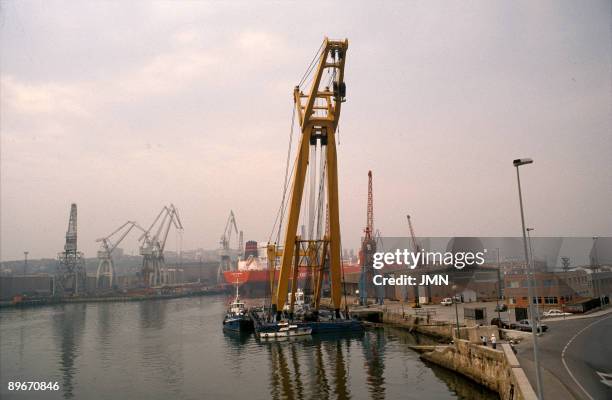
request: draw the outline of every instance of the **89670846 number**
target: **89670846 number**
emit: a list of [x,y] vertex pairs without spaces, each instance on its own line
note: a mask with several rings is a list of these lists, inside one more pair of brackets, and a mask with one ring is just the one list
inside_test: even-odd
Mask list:
[[8,391],[58,391],[60,388],[58,382],[54,382],[36,381],[9,381],[7,387]]

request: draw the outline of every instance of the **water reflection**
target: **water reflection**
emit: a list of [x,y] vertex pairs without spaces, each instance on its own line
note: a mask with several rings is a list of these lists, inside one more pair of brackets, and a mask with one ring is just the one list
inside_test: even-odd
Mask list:
[[457,374],[433,364],[428,363],[434,373],[441,381],[445,382],[449,389],[456,394],[459,399],[472,400],[487,400],[498,397],[497,393],[491,391],[486,388],[464,378]]
[[[419,357],[405,345],[422,342],[431,343],[431,339],[425,339],[409,334],[377,329],[356,335],[351,335],[339,338],[335,337],[316,336],[311,338],[291,341],[265,342],[259,344],[266,348],[270,362],[269,369],[269,388],[271,398],[275,400],[327,399],[331,398],[342,399],[362,398],[366,397],[376,400],[384,399],[388,397],[395,398],[397,394],[389,395],[385,375],[385,354],[391,342],[395,343],[394,350],[408,353],[411,358]],[[496,398],[495,394],[472,383],[456,374],[438,367],[419,363],[418,365],[410,364],[410,370],[405,372],[416,382],[422,382],[423,389],[427,390],[426,375],[431,374],[430,369],[460,398],[482,400]],[[365,373],[365,382],[368,392],[353,392],[364,380],[351,380],[349,372],[351,363],[351,351],[353,347],[360,348],[361,357],[354,357],[361,362],[353,367]],[[245,340],[236,338],[231,340]]]
[[250,342],[255,342],[256,339],[249,333],[230,331],[223,331],[225,344],[224,348],[227,352],[228,363],[231,369],[239,376],[242,374],[243,361],[248,358],[251,350],[249,346]]
[[270,394],[273,399],[327,399],[331,397],[342,399],[351,399],[351,394],[349,388],[346,360],[347,344],[356,337],[352,336],[347,341],[337,340],[314,339],[309,337],[289,342],[277,342],[263,343],[268,352],[270,363]]
[[109,304],[100,304],[97,311],[97,315],[98,317],[96,326],[97,330],[99,359],[103,368],[107,368],[111,367],[110,362],[113,353],[112,344],[112,339],[114,331],[116,315],[113,312],[113,305]]
[[156,301],[145,301],[139,302],[140,320],[142,330],[146,329],[151,328],[159,330],[163,329],[165,325],[166,315],[167,302],[162,300]]
[[363,344],[363,349],[365,362],[365,366],[367,374],[367,381],[372,399],[376,400],[385,398],[384,358],[385,342],[385,335],[375,331],[369,331],[364,335]]
[[56,313],[53,317],[53,323],[54,335],[59,351],[59,360],[60,370],[62,374],[62,387],[64,398],[69,399],[74,397],[74,392],[75,386],[73,381],[76,370],[75,366],[75,362],[80,353],[80,348],[85,325],[86,311],[87,307],[86,304],[72,304],[60,306],[61,312]]
[[152,385],[160,387],[170,388],[177,394],[181,393],[184,381],[184,369],[182,359],[184,353],[182,337],[178,336],[161,334],[155,331],[165,331],[168,301],[144,301],[139,303],[140,321],[140,330],[138,337],[141,360],[140,367],[145,373],[145,385]]
[[[334,379],[335,394],[342,399],[351,399],[350,392],[347,384],[348,374],[344,355],[344,351],[342,347],[342,342],[338,341],[334,346],[331,346],[329,353],[331,357],[330,364],[335,367],[333,371]],[[334,347],[336,351],[332,351]]]

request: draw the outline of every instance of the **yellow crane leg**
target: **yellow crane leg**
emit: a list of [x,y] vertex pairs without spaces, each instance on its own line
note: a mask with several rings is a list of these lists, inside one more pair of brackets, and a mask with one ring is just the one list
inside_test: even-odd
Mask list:
[[286,302],[288,285],[292,269],[292,264],[296,241],[296,235],[304,186],[305,179],[309,158],[309,153],[310,137],[312,129],[311,127],[304,131],[300,139],[300,144],[296,162],[296,166],[293,178],[291,197],[284,241],[284,249],[282,257],[277,288],[275,295],[275,300],[273,310],[279,314]]
[[327,253],[328,248],[327,244],[328,236],[324,236],[324,241],[320,263],[317,270],[316,278],[316,282],[314,296],[314,309],[317,310],[319,309],[321,297],[322,289],[322,285],[324,274],[324,269]]
[[330,236],[330,265],[331,295],[333,304],[336,312],[336,316],[339,316],[339,310],[341,306],[342,289],[341,284],[341,247],[340,236],[339,213],[338,185],[337,164],[337,155],[335,139],[335,132],[328,128],[327,153],[328,201],[329,210]]
[[276,248],[275,244],[268,244],[267,247],[268,271],[269,269],[269,283],[271,303],[273,305],[275,304],[274,289],[274,282],[276,266],[276,259],[277,255]]
[[295,248],[296,246],[295,253],[295,258],[293,268],[293,274],[291,286],[291,291],[290,306],[289,313],[291,317],[293,317],[296,294],[298,286],[298,279],[299,267],[300,253],[299,249],[300,245],[299,243],[300,237],[298,237],[296,241]]

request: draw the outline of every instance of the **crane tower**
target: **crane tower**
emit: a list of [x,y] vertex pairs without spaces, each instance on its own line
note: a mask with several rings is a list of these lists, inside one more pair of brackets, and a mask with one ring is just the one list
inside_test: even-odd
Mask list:
[[61,297],[85,293],[87,280],[83,253],[78,251],[77,246],[77,205],[73,203],[71,208],[65,244],[64,251],[58,254],[59,266],[54,281],[54,294]]
[[235,261],[236,253],[231,247],[231,238],[233,233],[239,235],[238,240],[238,247],[239,245],[238,253],[242,251],[243,236],[243,232],[238,230],[235,215],[231,209],[224,231],[220,239],[219,258],[219,265],[217,279],[219,283],[223,282],[223,272],[234,270],[233,261]]

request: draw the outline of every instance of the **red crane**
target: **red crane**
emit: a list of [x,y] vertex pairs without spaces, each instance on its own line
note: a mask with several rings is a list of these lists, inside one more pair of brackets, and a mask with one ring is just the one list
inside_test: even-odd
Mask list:
[[372,178],[372,174],[371,169],[368,173],[368,190],[367,213],[367,225],[365,229],[365,240],[371,239],[374,231],[374,225],[373,227],[374,222],[373,209],[373,199]]
[[[372,172],[368,170],[368,189],[367,212],[367,218],[364,238],[361,246],[360,253],[361,272],[359,286],[360,305],[367,306],[368,291],[372,291],[369,282],[371,282],[373,274],[372,267],[373,257],[376,250],[376,241],[374,238],[374,228],[373,199]],[[382,304],[382,295],[375,294],[376,299],[379,304]]]

